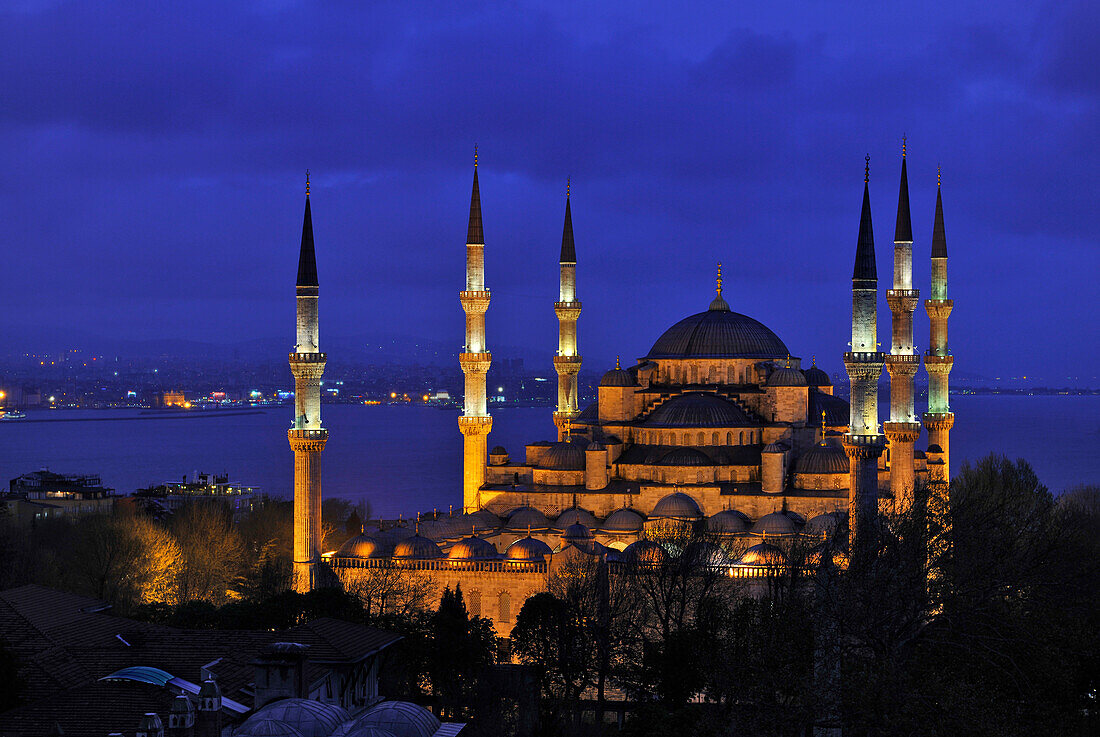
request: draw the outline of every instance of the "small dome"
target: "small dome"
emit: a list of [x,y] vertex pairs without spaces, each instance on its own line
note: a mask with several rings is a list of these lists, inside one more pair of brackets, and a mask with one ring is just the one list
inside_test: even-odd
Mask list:
[[553,554],[550,546],[538,539],[531,537],[526,537],[516,541],[509,546],[505,554],[507,560],[515,562],[543,562],[547,556]]
[[492,544],[482,538],[474,537],[468,537],[454,544],[450,549],[447,556],[449,560],[462,561],[488,560],[497,558],[496,549]]
[[170,709],[170,713],[183,714],[189,714],[195,711],[194,707],[191,702],[189,697],[185,694],[179,694],[172,702]]
[[503,446],[497,445],[492,448],[489,452],[489,455],[508,455],[507,451]]
[[833,511],[817,515],[809,519],[802,531],[807,534],[820,536],[823,533],[830,535],[834,532],[847,515],[839,511]]
[[632,510],[628,509],[618,509],[608,516],[600,528],[606,532],[635,532],[639,531],[643,528],[644,522],[641,516]]
[[484,515],[471,513],[467,513],[458,518],[456,528],[462,529],[464,534],[470,534],[472,530],[479,533],[493,530],[498,526],[489,522]]
[[545,515],[533,508],[529,507],[520,507],[509,514],[507,524],[508,528],[516,530],[528,529],[535,530],[544,530],[549,529],[550,525]]
[[586,452],[595,451],[605,451],[606,447],[600,441],[594,440],[586,446]]
[[585,470],[585,458],[584,451],[586,444],[575,438],[553,444],[544,452],[539,464],[539,468],[555,470]]
[[592,533],[588,527],[580,523],[574,523],[565,528],[560,538],[566,542],[582,542],[591,541],[593,537]]
[[803,371],[807,385],[813,387],[829,387],[833,386],[830,378],[827,373],[813,364],[811,367]]
[[806,525],[806,518],[796,511],[787,509],[782,512],[791,519],[800,530]]
[[199,699],[212,698],[216,698],[221,696],[221,691],[215,680],[211,679],[205,679],[201,685],[198,695]]
[[251,717],[232,732],[235,737],[305,737],[301,731],[283,721],[267,718],[255,719]]
[[649,516],[651,518],[699,519],[702,515],[698,504],[687,494],[677,492],[666,496],[659,501]]
[[336,557],[359,558],[387,558],[392,554],[395,543],[393,538],[383,533],[376,533],[372,535],[366,534],[356,535],[345,542],[337,551]]
[[807,382],[803,373],[798,369],[787,367],[782,367],[773,371],[769,376],[767,381],[767,385],[773,387],[795,387],[806,386]]
[[398,701],[384,701],[368,710],[356,720],[354,725],[349,731],[347,737],[358,737],[356,729],[368,727],[388,731],[396,737],[431,737],[440,727],[440,721],[426,708],[408,702]]
[[[254,720],[276,720],[293,728],[304,737],[328,737],[344,722],[351,719],[346,710],[339,706],[303,698],[288,698],[271,702],[257,711],[244,722],[242,728],[246,727]],[[254,733],[248,732],[253,737],[261,737]]]
[[790,449],[784,445],[777,442],[772,442],[765,446],[762,452],[767,453],[781,453],[785,452]]
[[330,737],[396,737],[393,732],[378,727],[370,726],[358,726],[353,722],[349,722]]
[[770,566],[774,566],[783,565],[786,561],[786,557],[782,550],[777,547],[766,542],[762,542],[748,548],[739,560],[739,565]]
[[693,541],[687,545],[683,553],[690,565],[714,567],[729,565],[729,557],[722,548],[708,541]]
[[472,516],[479,517],[491,528],[496,528],[501,525],[501,521],[499,517],[487,509],[483,508],[470,513]]
[[794,469],[796,474],[849,474],[849,461],[843,449],[829,444],[818,444],[804,453],[796,459]]
[[763,534],[781,536],[798,534],[798,526],[795,521],[782,512],[773,512],[760,517],[753,526],[751,532],[758,535]]
[[394,548],[393,557],[397,559],[430,559],[442,557],[442,552],[437,544],[427,538],[416,535],[399,542]]
[[620,368],[616,368],[606,372],[601,378],[599,387],[631,387],[636,386],[636,380],[630,371]]
[[930,444],[927,448],[926,453],[931,453],[935,454],[939,453],[943,453],[942,448],[937,444]]
[[655,542],[643,538],[627,546],[622,555],[624,560],[640,565],[657,565],[662,563],[668,558],[666,550]]
[[596,518],[589,512],[585,510],[577,508],[571,508],[563,512],[557,519],[555,523],[555,527],[563,530],[567,527],[573,524],[579,523],[589,528],[595,528],[597,524]]
[[662,456],[656,465],[663,466],[710,466],[714,465],[713,460],[703,452],[695,448],[681,447],[672,450]]
[[709,532],[720,534],[740,534],[749,532],[751,527],[751,520],[744,514],[735,510],[723,510],[711,516],[707,521],[707,528]]
[[729,400],[714,394],[699,392],[690,392],[672,397],[657,407],[644,419],[643,424],[648,427],[746,427],[758,425],[741,407]]

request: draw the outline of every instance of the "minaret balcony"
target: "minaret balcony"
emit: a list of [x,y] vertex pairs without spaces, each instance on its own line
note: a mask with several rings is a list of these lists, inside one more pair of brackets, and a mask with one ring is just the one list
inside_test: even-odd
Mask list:
[[570,356],[558,355],[553,356],[553,363],[558,373],[576,373],[579,369],[582,363],[582,356],[574,355]]
[[879,352],[844,352],[844,363],[875,363],[880,364],[884,363],[886,354]]
[[325,363],[327,360],[327,354],[323,352],[292,352],[288,354],[290,363]]
[[899,288],[898,290],[888,290],[886,296],[888,305],[892,313],[913,313],[917,306],[919,299],[919,290],[911,289],[904,290]]
[[887,291],[887,298],[893,297],[904,298],[915,298],[919,297],[919,289],[891,289]]
[[904,353],[894,354],[884,354],[884,362],[887,364],[910,364],[919,365],[921,360],[921,355],[914,353]]

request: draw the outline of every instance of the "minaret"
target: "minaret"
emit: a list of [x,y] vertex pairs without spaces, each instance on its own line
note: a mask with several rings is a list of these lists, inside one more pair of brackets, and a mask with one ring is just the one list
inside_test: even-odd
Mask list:
[[938,170],[937,177],[937,197],[931,251],[931,294],[924,304],[930,320],[930,343],[925,359],[925,366],[929,375],[928,410],[923,419],[929,435],[929,446],[938,445],[942,451],[942,475],[930,471],[931,480],[950,482],[950,465],[949,434],[954,422],[954,417],[949,405],[949,376],[953,363],[953,357],[949,352],[947,322],[953,308],[953,301],[947,297],[947,253],[940,183],[940,174]]
[[892,339],[890,353],[885,356],[885,364],[890,376],[891,401],[890,420],[884,423],[884,431],[890,445],[889,460],[890,484],[896,510],[905,510],[911,505],[914,486],[914,444],[919,436],[921,427],[914,410],[914,378],[920,364],[920,357],[913,344],[913,315],[918,303],[919,291],[912,288],[912,234],[906,164],[906,145],[903,137],[902,164],[894,245],[893,288],[887,291],[887,302],[892,314]]
[[571,218],[570,187],[567,181],[565,218],[559,262],[560,276],[559,301],[555,303],[555,310],[559,323],[559,346],[553,362],[558,376],[558,395],[557,410],[554,414],[554,422],[558,430],[558,440],[564,440],[568,434],[570,422],[578,415],[578,375],[581,365],[581,357],[577,352],[577,324],[582,305],[576,298],[576,256]]
[[465,290],[460,293],[460,301],[466,316],[465,347],[459,357],[460,365],[465,376],[464,414],[458,418],[460,432],[464,435],[463,480],[463,511],[470,512],[480,508],[480,488],[484,484],[487,459],[487,436],[492,426],[492,419],[487,412],[486,389],[486,375],[491,363],[491,354],[486,350],[485,315],[491,298],[484,282],[484,243],[477,166],[477,152],[475,147],[474,172],[466,248],[467,256],[466,283]]
[[852,284],[852,333],[851,350],[844,355],[845,366],[850,379],[850,413],[849,432],[844,438],[844,449],[849,458],[849,519],[850,541],[857,541],[860,527],[875,516],[878,510],[878,477],[877,460],[884,448],[885,438],[878,432],[877,388],[884,361],[884,355],[877,350],[877,277],[869,196],[869,155],[866,160],[864,193]]
[[306,592],[317,586],[317,564],[321,551],[321,454],[326,444],[328,432],[322,427],[320,412],[320,380],[326,365],[326,354],[319,351],[318,324],[318,298],[319,292],[309,194],[309,180],[307,171],[305,210],[296,284],[297,342],[288,359],[295,381],[295,409],[293,426],[287,433],[294,455],[294,503],[293,586],[297,592]]

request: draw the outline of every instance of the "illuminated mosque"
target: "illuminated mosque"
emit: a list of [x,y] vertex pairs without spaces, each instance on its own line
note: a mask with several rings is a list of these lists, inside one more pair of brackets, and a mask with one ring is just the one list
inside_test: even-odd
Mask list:
[[[850,402],[836,396],[829,375],[813,362],[807,367],[779,336],[755,318],[733,311],[723,296],[720,264],[715,292],[706,309],[672,324],[633,366],[616,365],[601,377],[596,403],[580,407],[577,378],[582,363],[576,332],[582,306],[575,281],[578,264],[568,190],[560,255],[560,292],[554,306],[558,319],[556,441],[531,442],[518,455],[488,443],[493,423],[486,402],[486,375],[492,360],[484,319],[491,300],[485,276],[485,246],[476,156],[466,242],[466,283],[459,299],[466,316],[464,348],[458,359],[465,376],[464,408],[457,422],[464,438],[462,513],[432,514],[416,522],[369,528],[329,554],[320,550],[320,459],[328,434],[321,424],[319,383],[326,362],[318,341],[318,286],[308,188],[297,281],[297,344],[289,359],[295,378],[295,419],[288,436],[295,455],[294,587],[308,591],[330,570],[348,587],[377,569],[407,568],[431,577],[439,589],[460,584],[471,612],[493,619],[500,634],[507,634],[525,598],[545,589],[554,567],[579,556],[610,562],[658,561],[673,553],[655,542],[670,524],[702,525],[716,543],[709,559],[739,579],[771,576],[797,541],[821,542],[841,524],[853,533],[868,515],[910,503],[917,485],[949,479],[949,434],[954,419],[948,404],[948,378],[953,359],[947,347],[947,254],[939,181],[931,246],[931,295],[924,303],[932,327],[924,364],[929,377],[928,411],[918,417],[914,404],[914,379],[922,360],[914,345],[913,318],[920,297],[912,282],[913,243],[904,145],[894,244],[892,288],[885,293],[892,317],[890,351],[880,353],[877,326],[878,281],[866,170],[852,282],[852,340],[843,358],[850,384]],[[890,375],[889,419],[880,424],[877,387],[884,366]],[[923,427],[929,434],[925,451],[914,449]]]

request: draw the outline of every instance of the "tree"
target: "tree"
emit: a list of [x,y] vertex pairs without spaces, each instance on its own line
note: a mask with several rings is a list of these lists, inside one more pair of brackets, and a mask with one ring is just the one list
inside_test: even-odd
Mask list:
[[107,601],[124,611],[135,604],[157,602],[174,602],[177,594],[176,576],[181,556],[180,548],[172,536],[153,521],[140,515],[89,515],[74,525],[70,572],[80,590]]
[[248,569],[244,557],[245,545],[233,522],[232,514],[227,506],[219,503],[191,502],[175,513],[171,520],[170,529],[180,548],[180,563],[177,575],[177,601],[205,600],[219,606],[238,594],[241,576]]
[[428,662],[428,675],[441,715],[451,718],[458,718],[464,713],[465,705],[472,701],[484,671],[494,660],[496,644],[490,620],[468,615],[460,588],[456,585],[453,591],[448,587],[444,591],[438,608],[431,618],[431,650]]

